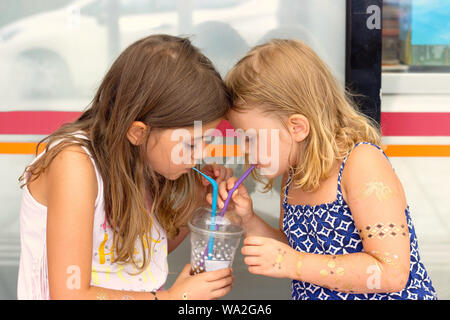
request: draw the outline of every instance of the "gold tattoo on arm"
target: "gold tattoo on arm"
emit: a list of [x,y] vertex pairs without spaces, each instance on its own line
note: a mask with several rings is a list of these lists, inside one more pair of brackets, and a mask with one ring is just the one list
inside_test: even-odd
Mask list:
[[97,292],[96,299],[99,300],[109,300],[109,296],[107,292],[102,289],[99,289]]
[[279,248],[278,249],[278,254],[274,264],[273,265],[274,268],[278,267],[278,269],[282,269],[281,264],[284,259],[284,257],[286,253],[286,251]]
[[[107,291],[106,291],[101,288],[97,291],[96,300],[111,300],[109,295]],[[122,300],[134,300],[136,299],[132,296],[128,294],[124,294],[121,299]],[[116,300],[120,300],[118,299],[113,299]]]
[[389,186],[387,186],[382,182],[376,181],[372,181],[365,184],[360,194],[360,198],[364,199],[367,198],[373,194],[375,194],[375,195],[379,201],[385,201],[390,199],[394,194],[392,190]]
[[376,262],[376,264],[382,273],[384,270],[382,264],[377,262],[382,262],[386,265],[390,266],[390,270],[388,275],[384,276],[384,281],[388,284],[396,281],[405,277],[405,275],[409,275],[410,270],[409,266],[402,265],[398,255],[394,253],[385,252],[371,251],[372,256],[379,261]]
[[298,259],[297,264],[296,273],[299,278],[301,276],[301,272],[300,270],[302,266],[302,261],[303,257],[300,253]]
[[343,267],[337,266],[337,256],[334,255],[326,259],[327,266],[328,267],[320,270],[320,274],[322,277],[326,277],[329,275],[336,275],[340,277],[344,275],[344,271],[345,271]]
[[358,230],[361,238],[361,240],[368,239],[373,239],[377,237],[378,239],[382,239],[388,236],[392,237],[403,236],[407,237],[407,227],[403,224],[397,225],[393,223],[387,223],[385,224],[381,223],[377,223],[373,225],[368,225],[363,228]]
[[394,268],[398,268],[399,266],[398,259],[399,259],[398,255],[387,252],[384,253],[376,251],[371,251],[371,253],[377,260],[382,261],[387,264],[393,266]]
[[[326,267],[321,269],[319,272],[322,278],[329,278],[329,282],[325,285],[322,286],[332,290],[347,291],[353,293],[353,291],[350,283],[345,282],[344,284],[344,279],[345,271],[344,267],[340,265],[340,259],[335,255],[330,256],[326,256],[324,260],[326,264]],[[334,287],[332,282],[330,282],[334,280]]]

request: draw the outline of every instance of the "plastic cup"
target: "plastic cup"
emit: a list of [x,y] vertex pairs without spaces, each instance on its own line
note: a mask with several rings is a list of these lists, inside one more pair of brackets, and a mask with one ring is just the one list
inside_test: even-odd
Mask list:
[[204,207],[197,209],[188,223],[191,233],[191,257],[190,261],[191,265],[190,275],[227,268],[232,266],[236,250],[239,245],[241,237],[244,232],[241,218],[237,215],[229,211],[225,212],[224,216],[215,216],[215,225],[211,225],[213,221],[210,208]]

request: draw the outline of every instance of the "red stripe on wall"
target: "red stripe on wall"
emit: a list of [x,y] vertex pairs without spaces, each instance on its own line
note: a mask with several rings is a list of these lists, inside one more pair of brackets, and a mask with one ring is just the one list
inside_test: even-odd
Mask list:
[[450,136],[450,113],[425,113],[419,112],[415,113],[397,112],[386,112],[381,114],[381,124],[383,136]]
[[79,112],[53,111],[13,111],[11,112],[0,112],[0,134],[22,134],[45,135],[50,134],[56,130],[65,123],[71,122],[77,119],[82,114]]
[[[59,128],[63,124],[74,121],[81,115],[81,112],[51,111],[14,111],[10,112],[0,112],[0,134],[22,134],[45,135],[50,134]],[[227,129],[233,129],[228,121],[221,121],[217,127],[221,132],[224,137]]]
[[[381,114],[381,120],[382,132],[384,136],[450,136],[450,113],[424,113],[420,112],[416,113],[402,112],[386,112]],[[11,112],[0,112],[0,134],[24,134],[47,135],[58,129],[62,124],[76,120],[80,116],[81,112],[51,111],[13,111]],[[218,129],[225,135],[227,129],[233,129],[228,121],[224,121],[219,124]]]

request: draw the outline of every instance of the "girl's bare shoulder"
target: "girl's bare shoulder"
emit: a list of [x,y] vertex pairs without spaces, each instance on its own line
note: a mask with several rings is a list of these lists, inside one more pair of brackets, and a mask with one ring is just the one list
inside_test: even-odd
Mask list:
[[95,170],[89,155],[85,152],[81,146],[68,146],[56,154],[42,175],[34,181],[34,185],[30,184],[30,192],[33,188],[37,193],[41,194],[41,202],[45,202],[45,206],[49,203],[49,199],[52,195],[65,196],[77,193],[77,197],[82,197],[82,200],[95,199],[97,192],[97,183]]
[[403,193],[403,189],[401,183],[396,174],[390,162],[381,150],[371,145],[361,144],[354,149],[350,154],[344,168],[342,175],[342,182],[344,197],[358,191],[361,187],[370,183],[381,183],[384,185],[388,185],[402,193]]

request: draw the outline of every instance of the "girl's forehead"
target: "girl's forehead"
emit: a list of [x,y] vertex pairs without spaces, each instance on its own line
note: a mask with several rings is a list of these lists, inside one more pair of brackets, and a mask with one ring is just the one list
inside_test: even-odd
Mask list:
[[260,109],[256,108],[248,108],[250,109],[241,110],[237,111],[233,110],[228,113],[228,119],[232,122],[234,122],[239,125],[247,127],[271,127],[278,126],[280,123],[279,119],[275,116],[267,113],[263,113]]

